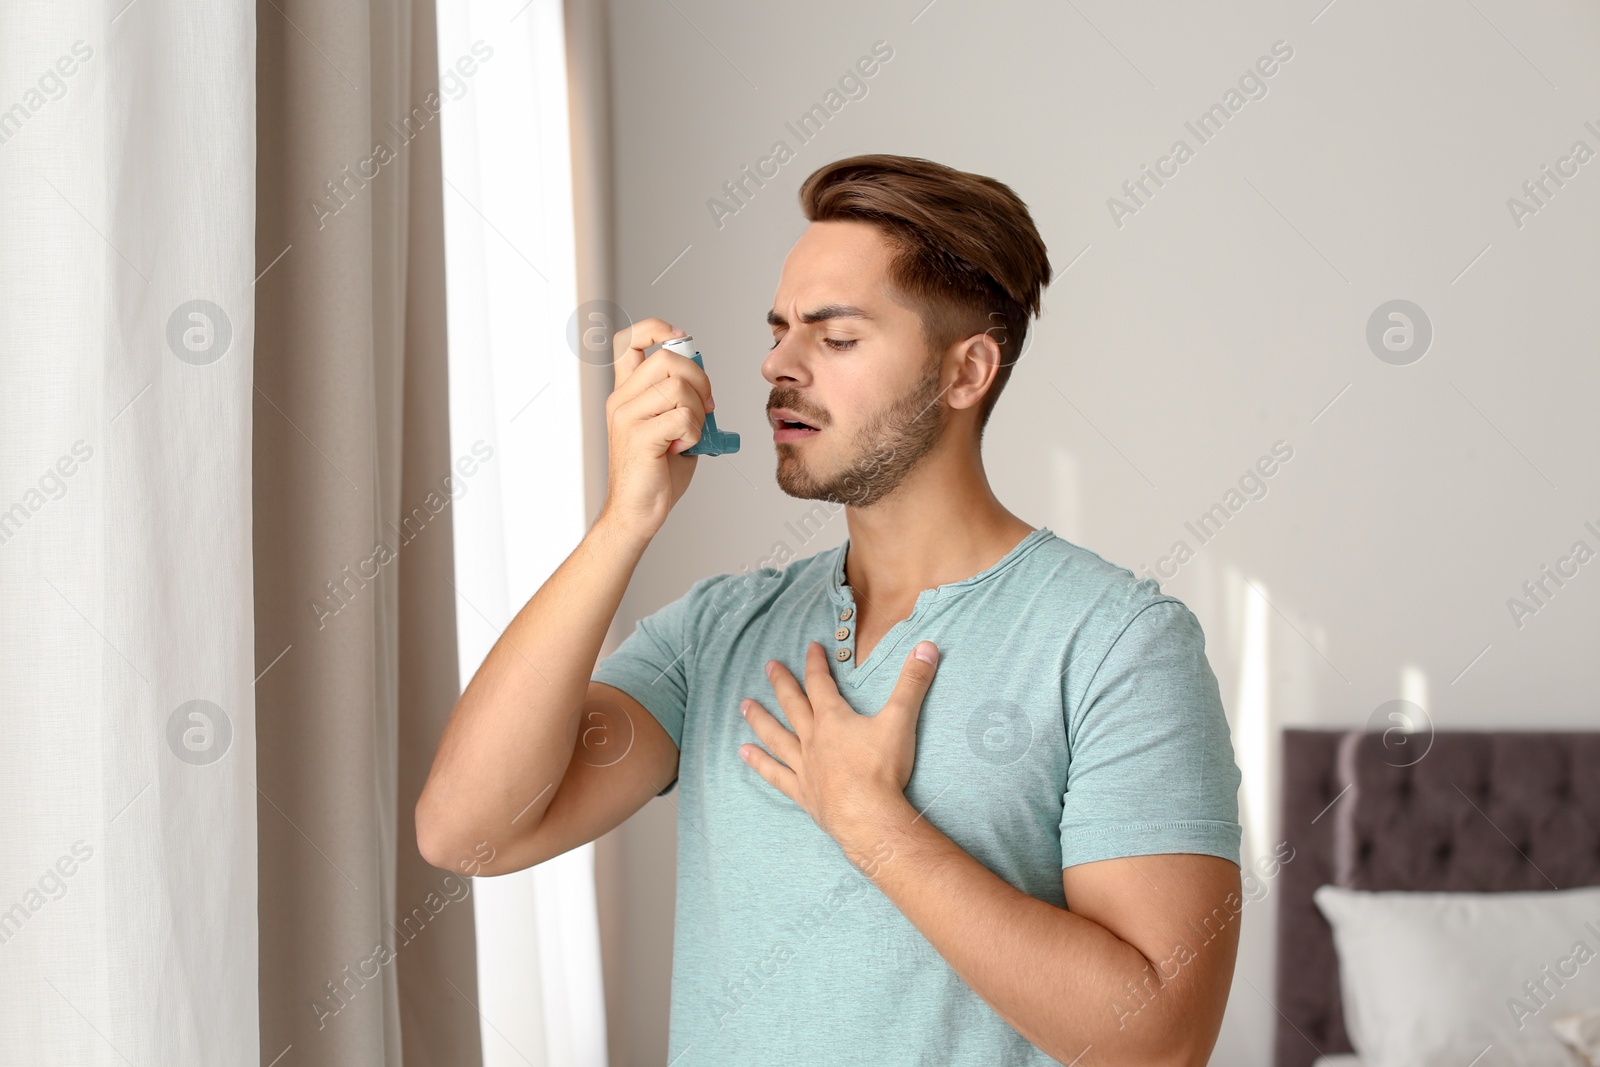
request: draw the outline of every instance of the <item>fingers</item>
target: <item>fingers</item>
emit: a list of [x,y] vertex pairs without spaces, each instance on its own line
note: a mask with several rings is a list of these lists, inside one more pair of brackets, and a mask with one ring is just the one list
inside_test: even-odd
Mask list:
[[[895,687],[883,709],[915,719],[919,716],[923,701],[936,673],[938,656],[938,649],[931,641],[922,641],[917,644],[907,658]],[[928,657],[927,661],[918,655],[919,651]]]
[[826,649],[819,641],[808,642],[805,670],[805,683],[806,691],[827,694],[834,698],[839,698],[839,691],[831,673],[832,667]]
[[758,746],[752,744],[740,745],[739,754],[764,780],[794,801],[800,803],[798,792],[798,779],[795,772],[784,766]]
[[[814,675],[811,666],[811,649],[808,648],[806,676],[808,685],[803,689],[800,683],[782,663],[776,660],[768,661],[767,672],[780,706],[784,709],[795,732],[802,742],[809,740],[814,723],[815,713],[807,694],[811,686],[810,680]],[[825,656],[823,672],[827,673]],[[821,645],[812,642],[819,650]]]
[[801,745],[796,735],[784,727],[781,722],[757,702],[747,699],[741,703],[741,710],[755,735],[775,757],[790,768],[795,766],[801,756]]
[[[663,424],[665,428],[658,437],[665,439],[670,434],[675,432],[676,436],[669,438],[665,454],[676,455],[696,446],[703,434],[703,420],[687,416],[687,427],[679,429],[675,429],[679,423],[686,420],[675,416],[689,409],[679,408],[658,418],[670,420]],[[685,457],[692,460],[698,457]]]
[[693,446],[701,437],[707,412],[699,394],[690,383],[681,378],[669,377],[646,388],[642,394],[613,407],[611,417],[614,426],[631,427],[631,432],[643,435],[652,447],[652,454],[676,453]]
[[644,359],[644,351],[653,345],[672,338],[686,336],[685,332],[658,318],[646,318],[623,328],[613,335],[613,364],[616,376],[616,384],[620,386],[637,368]]
[[641,395],[653,385],[672,377],[686,379],[710,411],[715,407],[709,379],[704,370],[691,359],[666,349],[659,349],[647,358],[644,353],[651,346],[673,338],[686,336],[685,332],[660,319],[652,318],[643,320],[617,332],[613,338],[615,383],[613,391],[614,403],[619,405]]

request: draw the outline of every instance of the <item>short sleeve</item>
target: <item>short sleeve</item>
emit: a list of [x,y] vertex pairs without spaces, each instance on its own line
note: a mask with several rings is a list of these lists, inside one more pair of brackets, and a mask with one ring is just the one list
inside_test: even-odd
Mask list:
[[[687,592],[650,615],[640,619],[633,630],[610,655],[603,658],[591,673],[591,680],[613,686],[631,695],[660,723],[680,750],[688,699],[688,682],[693,639],[693,620],[699,617],[698,606],[703,593],[720,575],[696,581]],[[657,796],[671,792],[676,787],[676,777]]]
[[1199,853],[1240,862],[1241,827],[1238,821],[1238,789],[1241,779],[1217,682],[1205,654],[1205,639],[1198,620],[1180,600],[1158,600],[1138,609],[1109,647],[1068,721],[1069,762],[1060,828],[1063,867],[1112,858],[1167,853]]

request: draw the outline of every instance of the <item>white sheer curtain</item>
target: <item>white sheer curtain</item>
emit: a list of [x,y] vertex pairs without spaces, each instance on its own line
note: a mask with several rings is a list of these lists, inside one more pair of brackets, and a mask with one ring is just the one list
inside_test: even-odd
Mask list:
[[250,473],[255,195],[254,4],[235,0],[142,0],[0,4],[0,532],[0,915],[0,1064],[254,1065],[258,1060],[255,785]]
[[[469,88],[443,111],[452,454],[464,455],[480,440],[496,451],[455,512],[457,616],[463,684],[469,679],[502,629],[586,532],[578,359],[564,337],[576,303],[572,186],[563,15],[558,0],[533,0],[524,7],[480,0],[440,6],[440,68],[447,71],[479,43]],[[507,876],[474,879],[485,1067],[530,1063],[603,1067],[606,1051],[592,845],[535,868]]]

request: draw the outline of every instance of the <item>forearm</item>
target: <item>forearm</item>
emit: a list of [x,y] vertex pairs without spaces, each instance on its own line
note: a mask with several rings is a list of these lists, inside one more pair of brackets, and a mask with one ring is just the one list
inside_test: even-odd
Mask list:
[[552,799],[573,755],[584,697],[605,636],[647,542],[603,516],[504,630],[461,696],[446,727],[417,807],[419,839],[426,835],[440,852],[478,840],[503,840],[506,834],[532,831]]
[[[1097,923],[1022,892],[994,874],[928,822],[903,797],[863,818],[839,842],[851,857],[887,856],[864,868],[877,886],[930,942],[955,972],[1022,1036],[1063,1063],[1136,1065],[1184,1063],[1183,1034],[1159,1004],[1160,975],[1139,950]],[[1150,1011],[1138,1011],[1138,1005],[1154,1000]],[[1132,1005],[1133,1010],[1117,1010],[1117,1004]]]

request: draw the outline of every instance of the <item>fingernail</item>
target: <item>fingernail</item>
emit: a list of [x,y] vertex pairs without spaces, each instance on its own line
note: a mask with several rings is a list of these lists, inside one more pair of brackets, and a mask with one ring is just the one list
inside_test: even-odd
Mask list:
[[748,717],[749,712],[748,701],[741,701],[739,708],[741,715]]
[[929,642],[923,642],[918,644],[914,650],[914,655],[918,658],[930,664],[936,664],[938,660],[938,652],[936,646]]

